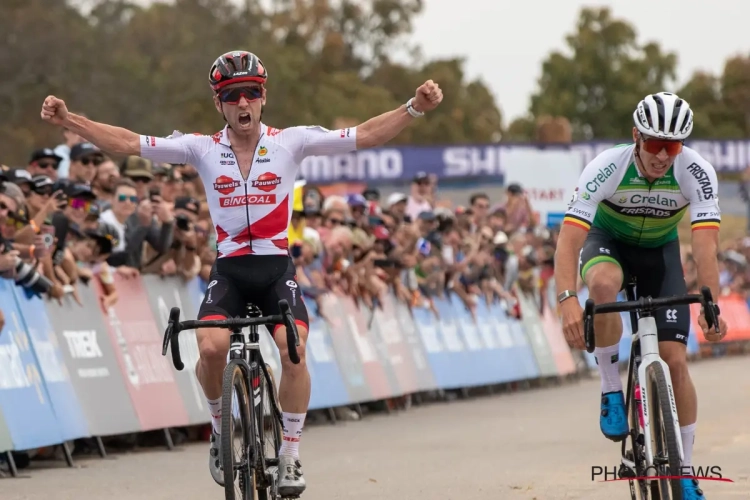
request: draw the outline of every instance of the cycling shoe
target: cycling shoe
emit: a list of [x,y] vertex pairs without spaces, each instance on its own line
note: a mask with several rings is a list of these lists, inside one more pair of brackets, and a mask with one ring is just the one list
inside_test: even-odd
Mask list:
[[605,437],[618,443],[627,437],[629,430],[627,416],[625,410],[624,396],[622,391],[603,394],[601,400],[600,423],[600,428]]
[[221,461],[220,434],[218,434],[212,429],[210,440],[210,445],[209,468],[212,477],[216,483],[222,486],[224,485],[224,476]]
[[687,478],[680,479],[683,493],[683,500],[705,500],[705,496],[699,486],[697,479]]
[[293,457],[283,455],[279,457],[279,480],[278,493],[283,498],[293,498],[298,497],[303,493],[306,488],[306,484],[301,467],[301,462]]

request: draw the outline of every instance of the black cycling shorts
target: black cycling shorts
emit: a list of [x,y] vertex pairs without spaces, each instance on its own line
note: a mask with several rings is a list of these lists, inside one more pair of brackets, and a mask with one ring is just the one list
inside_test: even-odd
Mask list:
[[[309,330],[309,319],[307,310],[301,296],[301,291],[296,279],[296,269],[290,256],[268,255],[245,255],[235,257],[221,258],[216,260],[212,268],[206,293],[198,314],[198,319],[221,319],[233,317],[245,317],[247,313],[247,304],[252,303],[260,309],[263,315],[275,315],[280,313],[278,303],[282,299],[286,299],[298,325]],[[283,324],[278,324],[272,329],[274,333]]]
[[[661,247],[653,248],[645,248],[629,245],[616,240],[600,228],[592,227],[588,234],[581,252],[579,264],[582,278],[593,265],[602,262],[613,262],[622,269],[624,278],[623,288],[632,277],[636,277],[636,292],[638,296],[650,296],[654,298],[687,294],[687,289],[681,259],[679,241],[675,239]],[[687,304],[657,309],[655,315],[659,341],[676,341],[686,345],[690,327],[690,308]]]

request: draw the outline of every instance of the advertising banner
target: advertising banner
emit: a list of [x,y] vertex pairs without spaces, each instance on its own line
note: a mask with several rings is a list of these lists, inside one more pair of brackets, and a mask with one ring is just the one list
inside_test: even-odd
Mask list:
[[17,307],[13,289],[16,285],[10,280],[0,279],[0,300],[5,318],[5,326],[0,337],[0,410],[4,415],[15,449],[24,450],[47,446],[63,442],[61,430],[47,393],[46,387],[32,349],[31,342],[25,330],[20,311]]
[[[152,314],[156,321],[159,336],[163,336],[168,324],[169,313],[172,307],[179,307],[181,311],[181,320],[197,319],[197,308],[194,298],[189,292],[185,282],[179,278],[172,278],[164,279],[155,275],[144,275],[142,279],[147,295]],[[195,374],[195,370],[199,355],[195,330],[180,331],[179,340],[181,357],[185,366],[182,371],[173,370],[175,380],[188,415],[188,422],[192,425],[210,422],[210,417],[205,397]],[[168,352],[166,362],[171,365],[171,356]]]
[[509,327],[504,322],[502,331],[495,324],[498,320],[492,317],[485,301],[482,299],[477,302],[477,328],[485,346],[487,346],[490,357],[489,367],[491,379],[486,383],[504,383],[522,378],[525,371],[521,358],[515,355],[516,350],[523,349],[514,347]]
[[320,314],[329,326],[332,344],[341,374],[348,391],[349,397],[352,402],[364,402],[374,399],[371,390],[364,373],[363,363],[353,337],[349,330],[349,325],[341,301],[338,296],[333,293],[328,293],[320,298],[321,305]]
[[[140,277],[128,279],[116,275],[115,279],[118,295],[118,302],[106,311],[105,322],[121,370],[125,377],[126,385],[143,430],[148,430],[187,425],[189,421],[188,415],[175,380],[175,371],[171,364],[171,360],[161,354],[163,340],[152,314],[147,293]],[[95,281],[98,294],[102,295],[101,285]]]
[[449,356],[450,363],[454,365],[452,372],[452,378],[446,381],[442,387],[449,389],[459,388],[472,385],[476,378],[476,368],[472,366],[471,359],[464,341],[460,333],[458,321],[451,305],[447,299],[434,298],[434,303],[439,315],[438,326],[443,345]]
[[417,374],[410,349],[405,340],[402,332],[391,296],[385,295],[382,300],[382,308],[376,308],[369,313],[374,315],[372,322],[372,330],[376,331],[385,348],[385,353],[397,381],[397,386],[401,394],[409,394],[415,392],[418,388]]
[[519,291],[517,294],[521,310],[521,320],[524,330],[528,337],[542,377],[550,376],[554,376],[558,374],[556,364],[546,337],[544,333],[538,309],[533,297],[525,294]]
[[498,376],[496,367],[497,361],[494,357],[492,352],[483,343],[475,317],[466,307],[456,294],[451,294],[450,299],[450,303],[455,315],[457,321],[464,345],[467,346],[467,353],[470,363],[474,368],[472,375],[473,376],[471,384],[475,386],[495,383]]
[[489,308],[489,319],[497,334],[498,342],[503,349],[507,349],[512,354],[510,363],[513,368],[510,380],[515,381],[539,377],[539,369],[537,361],[531,348],[523,327],[519,321],[509,317],[500,303],[492,303]]
[[427,354],[413,317],[411,312],[408,306],[402,302],[396,300],[395,296],[389,295],[394,305],[394,310],[400,326],[400,330],[407,344],[411,354],[411,362],[415,370],[417,379],[417,391],[425,391],[435,389],[436,385],[432,370],[427,359]]
[[315,302],[307,301],[310,324],[307,343],[307,360],[312,382],[312,390],[310,404],[311,409],[327,408],[341,406],[350,403],[350,399],[338,365],[328,325],[317,313]]
[[42,374],[50,401],[64,440],[72,440],[89,436],[87,421],[70,378],[60,347],[60,343],[56,333],[53,329],[45,310],[44,301],[37,297],[30,298],[18,287],[14,287],[16,303],[21,313],[24,327],[31,341],[31,346],[36,358]]
[[543,330],[557,367],[558,374],[565,375],[575,373],[576,367],[573,357],[562,332],[562,325],[559,318],[545,305],[543,313],[541,317]]
[[6,451],[13,449],[13,445],[11,436],[3,415],[2,408],[0,408],[0,453]]
[[47,314],[56,336],[59,340],[61,353],[79,402],[86,417],[91,435],[103,436],[140,431],[141,428],[125,385],[123,376],[119,368],[113,346],[107,334],[97,295],[92,286],[79,285],[78,290],[83,306],[76,303],[69,294],[62,298],[62,304],[52,301],[44,302]]

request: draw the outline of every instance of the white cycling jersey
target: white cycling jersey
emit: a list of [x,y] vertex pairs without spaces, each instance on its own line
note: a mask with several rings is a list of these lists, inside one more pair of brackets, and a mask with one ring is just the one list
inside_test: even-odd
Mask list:
[[168,137],[140,136],[141,156],[156,162],[191,164],[197,169],[204,184],[209,211],[217,233],[218,258],[252,254],[263,255],[288,255],[288,229],[293,208],[293,190],[301,162],[305,157],[348,153],[356,150],[356,127],[332,131],[316,126],[305,126],[277,129],[261,124],[261,136],[254,154],[252,166],[247,180],[243,179],[229,140],[227,127],[212,136],[198,134],[186,135],[176,132]]

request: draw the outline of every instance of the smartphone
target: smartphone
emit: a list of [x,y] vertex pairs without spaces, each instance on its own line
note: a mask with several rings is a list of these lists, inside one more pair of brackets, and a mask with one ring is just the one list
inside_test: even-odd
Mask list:
[[373,262],[374,265],[378,267],[385,268],[389,267],[394,268],[400,267],[400,263],[394,260],[390,259],[375,259]]
[[160,188],[158,187],[151,187],[148,192],[149,198],[151,201],[155,201],[156,197],[160,196]]
[[179,214],[175,216],[175,220],[176,226],[177,228],[183,231],[189,231],[190,229],[190,220],[187,216],[180,214]]
[[56,203],[58,210],[63,210],[66,206],[68,201],[68,197],[66,195],[63,191],[59,191],[55,196]]
[[301,245],[297,244],[293,244],[291,248],[291,256],[294,260],[300,257],[302,253],[302,249]]
[[54,240],[55,228],[50,225],[44,224],[40,229],[40,234],[42,237],[43,243],[46,248],[49,249],[54,245]]

